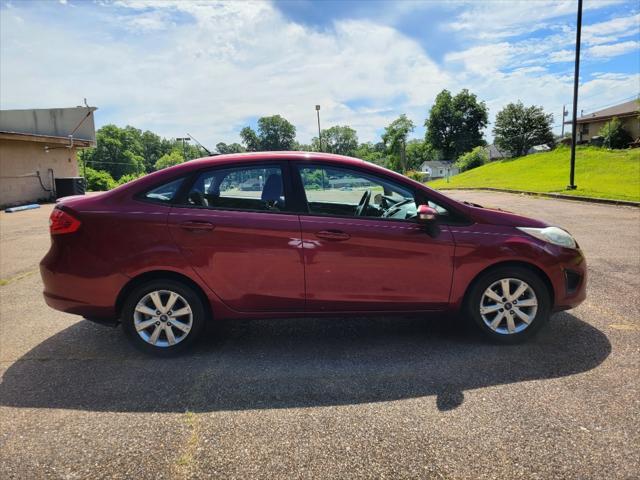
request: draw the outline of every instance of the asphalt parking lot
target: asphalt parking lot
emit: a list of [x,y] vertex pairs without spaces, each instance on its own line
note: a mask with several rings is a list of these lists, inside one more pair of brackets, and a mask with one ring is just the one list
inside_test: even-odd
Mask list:
[[561,225],[573,233],[587,255],[590,270],[588,299],[577,309],[556,315],[534,340],[521,346],[494,346],[442,319],[404,318],[279,320],[224,323],[212,329],[192,353],[169,361],[148,357],[129,347],[121,330],[98,326],[47,308],[42,298],[37,264],[48,248],[47,220],[51,207],[11,214],[0,213],[0,419],[0,478],[424,478],[638,478],[640,463],[640,209],[482,192],[455,192],[452,196],[533,216]]

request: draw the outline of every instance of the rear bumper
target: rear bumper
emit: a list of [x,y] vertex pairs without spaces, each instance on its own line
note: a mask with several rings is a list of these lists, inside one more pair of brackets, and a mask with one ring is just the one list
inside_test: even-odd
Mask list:
[[40,271],[44,287],[43,295],[47,305],[57,310],[90,318],[107,319],[115,319],[117,315],[115,308],[117,296],[129,279],[126,275],[110,272],[103,261],[87,262],[84,256],[82,262],[77,261],[78,256],[66,251],[64,247],[53,245],[50,250],[40,263]]

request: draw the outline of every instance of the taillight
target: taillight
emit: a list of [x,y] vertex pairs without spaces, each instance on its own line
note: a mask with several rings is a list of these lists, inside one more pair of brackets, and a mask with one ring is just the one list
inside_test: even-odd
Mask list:
[[72,233],[78,230],[81,224],[80,220],[74,217],[70,214],[60,209],[57,208],[52,211],[49,221],[50,231],[51,235]]

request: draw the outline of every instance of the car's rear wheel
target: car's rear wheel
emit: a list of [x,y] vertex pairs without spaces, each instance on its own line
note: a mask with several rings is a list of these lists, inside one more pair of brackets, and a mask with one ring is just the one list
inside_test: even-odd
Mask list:
[[196,341],[203,328],[205,319],[205,311],[202,300],[196,291],[187,285],[173,280],[153,280],[134,289],[127,298],[123,307],[121,320],[125,331],[134,345],[144,351],[163,356],[173,355],[187,348]]
[[536,273],[525,268],[517,267],[500,267],[485,273],[475,281],[468,295],[466,305],[467,314],[481,330],[485,336],[494,341],[507,344],[518,343],[527,339],[537,332],[547,320],[550,314],[551,306],[549,291],[543,280]]

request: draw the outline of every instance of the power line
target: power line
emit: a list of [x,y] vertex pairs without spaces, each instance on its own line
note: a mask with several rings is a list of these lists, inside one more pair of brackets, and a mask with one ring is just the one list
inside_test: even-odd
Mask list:
[[85,163],[90,164],[103,163],[108,164],[127,165],[132,166],[136,166],[135,164],[123,162],[116,162],[106,161],[96,160],[98,161],[92,160],[90,160],[85,162]]

